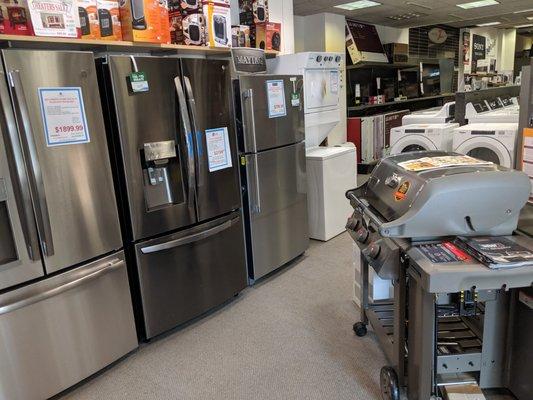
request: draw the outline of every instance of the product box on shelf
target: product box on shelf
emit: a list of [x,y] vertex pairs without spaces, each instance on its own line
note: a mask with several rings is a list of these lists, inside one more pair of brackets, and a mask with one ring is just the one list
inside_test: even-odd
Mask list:
[[78,11],[79,15],[81,35],[83,39],[96,39],[100,38],[100,27],[98,17],[97,4],[97,0],[77,0]]
[[13,0],[2,1],[0,5],[1,20],[0,21],[0,34],[23,35],[33,35],[33,31],[31,23],[30,15],[27,3],[25,0],[21,1]]
[[209,1],[210,2],[204,2],[203,7],[203,13],[205,18],[206,30],[206,45],[212,47],[231,47],[231,11],[229,5],[222,3],[217,3]]
[[232,25],[232,47],[251,47],[250,36],[250,27],[246,25]]
[[123,40],[139,42],[162,43],[170,43],[170,25],[168,9],[168,4],[166,0],[126,0],[120,2],[120,16]]
[[118,1],[108,0],[97,0],[98,18],[99,22],[101,39],[119,41],[117,40],[122,40],[122,36],[119,5]]
[[264,50],[273,50],[280,51],[281,47],[281,23],[265,22],[267,23],[259,23],[255,25],[255,47],[260,48]]
[[269,21],[268,0],[239,0],[239,23],[242,25],[252,25],[258,23],[263,23]]
[[193,13],[195,14],[183,15],[182,18],[182,26],[183,44],[190,45],[203,46],[206,42],[206,24],[205,17],[203,13]]
[[34,33],[38,36],[81,38],[80,20],[78,11],[77,1],[73,0],[28,0],[28,7],[30,11],[31,20]]
[[184,40],[182,18],[182,14],[179,0],[170,0],[168,3],[168,9],[170,33],[170,39],[171,43],[176,44],[184,44]]

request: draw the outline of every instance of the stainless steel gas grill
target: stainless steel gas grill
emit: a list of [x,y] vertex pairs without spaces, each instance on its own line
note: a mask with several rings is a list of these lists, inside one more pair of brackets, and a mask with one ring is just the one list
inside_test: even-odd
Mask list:
[[[368,322],[372,326],[391,364],[381,371],[382,392],[385,399],[399,399],[401,388],[407,386],[410,399],[428,400],[431,396],[446,393],[445,386],[451,383],[473,382],[487,388],[502,381],[493,377],[503,375],[503,360],[498,370],[484,371],[481,365],[482,355],[493,356],[495,337],[489,334],[490,346],[483,346],[483,329],[492,329],[488,325],[502,317],[493,313],[497,306],[509,301],[508,294],[499,292],[504,284],[507,289],[532,285],[533,269],[528,267],[504,271],[492,270],[467,257],[450,242],[457,236],[510,236],[516,228],[520,211],[528,199],[530,188],[529,178],[523,173],[453,153],[437,152],[412,152],[386,158],[379,162],[366,183],[346,194],[355,211],[347,223],[347,229],[361,251],[361,321],[353,325],[357,336],[366,335]],[[380,278],[393,280],[393,299],[369,302],[369,265]]]

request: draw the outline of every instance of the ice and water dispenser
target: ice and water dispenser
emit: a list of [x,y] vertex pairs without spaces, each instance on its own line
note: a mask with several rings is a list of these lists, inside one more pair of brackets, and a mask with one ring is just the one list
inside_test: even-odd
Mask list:
[[144,143],[144,147],[141,151],[141,159],[143,171],[144,182],[144,192],[148,211],[183,202],[184,198],[179,161],[178,151],[174,140]]

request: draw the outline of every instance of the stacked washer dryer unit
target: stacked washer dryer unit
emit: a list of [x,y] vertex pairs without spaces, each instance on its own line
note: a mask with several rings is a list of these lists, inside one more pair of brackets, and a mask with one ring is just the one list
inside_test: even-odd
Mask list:
[[518,124],[519,112],[513,104],[506,106],[500,98],[495,98],[466,104],[465,114],[468,124],[455,129],[453,137],[453,151],[475,157],[486,161],[490,161],[508,168],[514,168],[516,156],[516,144],[518,137]]
[[459,124],[452,123],[454,116],[455,102],[449,102],[440,107],[425,110],[406,115],[402,119],[402,126],[391,129],[390,144],[391,142],[391,155],[415,151],[432,151],[436,150],[451,151],[453,135],[453,129],[459,126]]
[[311,238],[325,241],[345,231],[345,222],[351,211],[343,199],[345,191],[356,186],[356,151],[354,147],[341,146],[331,147],[320,146],[334,127],[340,122],[340,98],[343,81],[341,68],[344,64],[344,57],[341,53],[317,52],[305,52],[279,56],[268,61],[269,74],[298,74],[304,77],[303,99],[305,114],[305,133],[307,168],[309,229]]

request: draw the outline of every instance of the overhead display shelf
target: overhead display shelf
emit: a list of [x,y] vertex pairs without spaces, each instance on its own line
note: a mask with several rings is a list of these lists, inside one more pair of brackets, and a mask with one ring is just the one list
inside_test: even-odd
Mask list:
[[[0,34],[0,42],[6,42],[11,47],[53,48],[51,49],[72,48],[85,50],[116,51],[156,51],[167,52],[174,51],[180,54],[217,55],[222,56],[230,54],[230,48],[215,47],[193,46],[173,44],[168,44],[122,41],[116,41],[96,40],[68,38],[44,37]],[[264,52],[269,57],[274,57],[279,53],[276,51],[270,51],[268,50]]]

